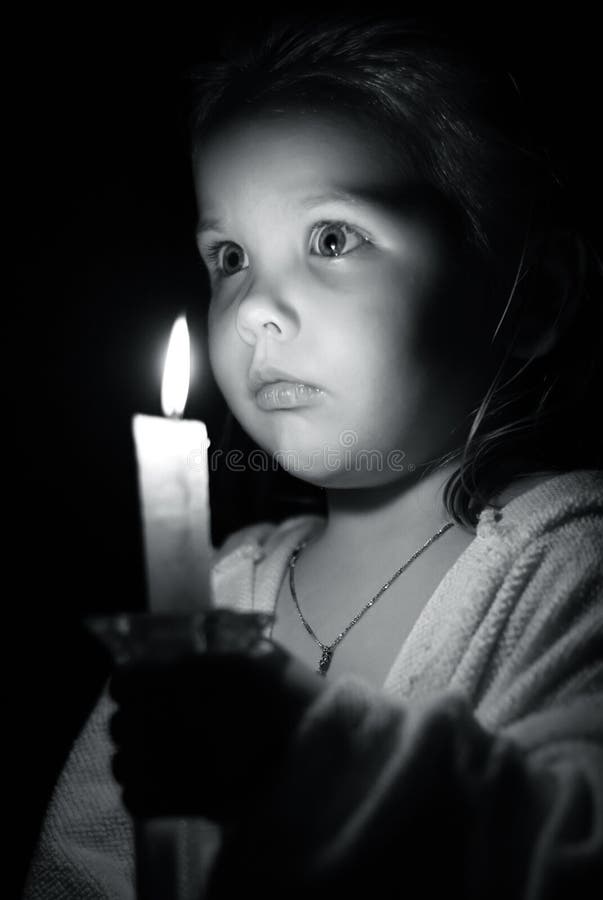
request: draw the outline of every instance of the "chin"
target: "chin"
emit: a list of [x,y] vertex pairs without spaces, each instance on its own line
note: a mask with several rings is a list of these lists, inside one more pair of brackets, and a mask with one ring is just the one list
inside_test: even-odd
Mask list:
[[341,458],[338,466],[332,459],[330,465],[326,465],[322,454],[314,453],[304,457],[303,451],[299,450],[288,455],[275,452],[273,457],[280,466],[291,475],[317,487],[328,489],[375,488],[399,480],[404,474],[383,471],[360,469],[353,466],[345,465],[345,459]]

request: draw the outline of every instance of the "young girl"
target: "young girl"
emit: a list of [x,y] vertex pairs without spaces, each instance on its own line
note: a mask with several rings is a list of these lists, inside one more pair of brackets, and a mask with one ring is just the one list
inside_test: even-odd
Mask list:
[[133,813],[199,817],[182,826],[191,896],[340,897],[352,892],[490,898],[590,896],[603,855],[603,458],[596,434],[603,311],[601,268],[531,131],[514,78],[452,41],[392,16],[277,21],[262,39],[231,48],[223,60],[200,68],[194,124],[194,179],[200,215],[197,243],[210,283],[209,342],[213,372],[233,415],[258,445],[296,477],[325,491],[328,513],[258,523],[232,534],[215,555],[212,582],[218,606],[275,613],[274,626],[250,653],[215,652],[166,667],[131,666],[113,676],[111,701],[103,694],[59,779],[29,874],[26,898],[133,897],[132,829],[119,797]]

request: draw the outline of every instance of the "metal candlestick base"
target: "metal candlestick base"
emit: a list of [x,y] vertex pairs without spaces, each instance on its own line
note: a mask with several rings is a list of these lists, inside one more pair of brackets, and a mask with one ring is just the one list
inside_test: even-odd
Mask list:
[[206,652],[249,652],[260,646],[267,637],[267,632],[274,621],[274,616],[266,613],[242,612],[227,608],[212,609],[189,613],[127,613],[105,616],[89,616],[84,621],[86,628],[110,654],[115,665],[123,665],[139,661],[162,662]]
[[[267,633],[274,622],[274,615],[254,612],[241,612],[226,608],[212,609],[188,613],[142,613],[87,617],[84,622],[86,628],[110,654],[114,666],[143,662],[165,663],[208,652],[262,652],[271,648]],[[135,843],[137,900],[198,900],[203,876],[195,841],[202,840],[202,827],[194,819],[170,818],[137,818],[133,819]]]

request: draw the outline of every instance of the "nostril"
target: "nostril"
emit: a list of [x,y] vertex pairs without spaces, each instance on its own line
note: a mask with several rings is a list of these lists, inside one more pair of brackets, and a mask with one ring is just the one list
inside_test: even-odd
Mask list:
[[283,333],[282,332],[281,328],[272,321],[269,322],[264,324],[264,327],[274,333],[275,331],[279,333]]

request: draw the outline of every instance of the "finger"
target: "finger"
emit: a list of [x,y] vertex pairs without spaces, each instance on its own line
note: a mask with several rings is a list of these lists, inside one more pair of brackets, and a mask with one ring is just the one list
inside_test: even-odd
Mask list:
[[181,696],[203,693],[205,687],[209,687],[218,676],[224,663],[214,658],[215,655],[200,655],[192,659],[188,658],[170,661],[129,663],[116,668],[109,685],[110,696],[118,703],[123,704],[131,702],[139,704],[145,701],[149,704],[171,702]]
[[115,701],[120,703],[132,699],[137,700],[140,696],[150,695],[160,688],[168,675],[156,663],[138,662],[136,663],[129,663],[117,666],[109,682],[109,694]]
[[158,785],[162,785],[166,782],[165,772],[166,766],[169,772],[169,761],[163,762],[154,755],[146,755],[141,747],[136,750],[120,748],[111,758],[111,768],[114,779],[126,790],[139,794],[152,792]]
[[[216,778],[199,778],[199,763],[197,759],[194,768],[191,761],[174,759],[172,755],[165,757],[154,755],[146,757],[121,750],[112,757],[111,764],[114,777],[121,788],[122,802],[133,815],[203,815],[210,804],[215,806],[214,793]],[[218,794],[225,793],[225,784]],[[193,772],[197,772],[197,777],[191,777]]]
[[119,710],[110,717],[109,724],[109,732],[111,740],[115,744],[121,744],[127,735],[127,725],[126,718],[122,710]]
[[111,758],[111,770],[114,778],[119,784],[123,785],[127,779],[127,770],[124,763],[124,755],[120,752],[114,753]]

